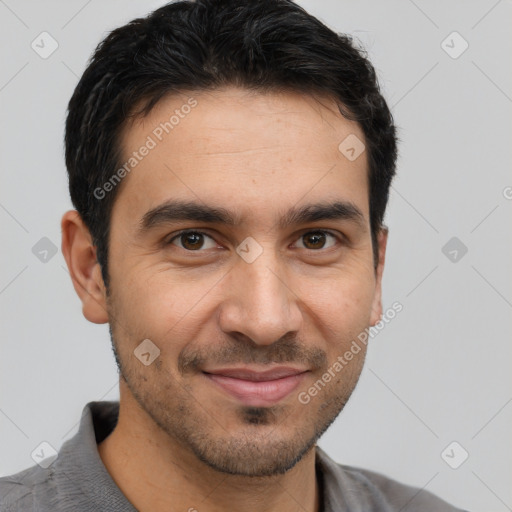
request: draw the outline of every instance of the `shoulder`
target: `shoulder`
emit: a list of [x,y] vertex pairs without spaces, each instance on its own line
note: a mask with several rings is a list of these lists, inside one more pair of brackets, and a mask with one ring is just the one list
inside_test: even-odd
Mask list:
[[41,508],[45,503],[46,499],[50,496],[53,485],[53,472],[52,468],[44,469],[36,465],[19,472],[18,473],[0,478],[0,512],[19,512],[17,511],[30,512],[36,510],[36,503],[38,512],[46,511],[46,508]]
[[455,507],[425,489],[407,485],[376,472],[361,468],[350,466],[338,465],[348,478],[352,481],[354,485],[362,488],[370,495],[375,502],[383,507],[378,509],[393,512],[397,511],[406,512],[464,512],[463,510]]
[[362,510],[369,512],[463,512],[425,489],[406,485],[374,471],[338,463],[328,456],[321,448],[317,447],[317,463],[322,482],[322,487],[326,510]]

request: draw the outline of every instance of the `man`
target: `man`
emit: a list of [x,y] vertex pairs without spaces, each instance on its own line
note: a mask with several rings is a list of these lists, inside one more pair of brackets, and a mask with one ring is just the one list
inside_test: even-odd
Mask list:
[[347,403],[361,372],[367,348],[360,335],[381,319],[381,288],[387,237],[383,219],[396,160],[396,137],[392,117],[379,91],[374,69],[346,36],[337,35],[289,0],[203,0],[175,2],[112,32],[96,50],[71,99],[66,126],[66,161],[74,209],[62,218],[62,249],[86,318],[93,323],[108,323],[120,376],[120,402],[93,402],[86,405],[78,434],[64,444],[56,460],[0,480],[1,510],[20,511],[278,511],[453,511],[457,510],[428,492],[409,487],[372,472],[337,464],[315,444]]

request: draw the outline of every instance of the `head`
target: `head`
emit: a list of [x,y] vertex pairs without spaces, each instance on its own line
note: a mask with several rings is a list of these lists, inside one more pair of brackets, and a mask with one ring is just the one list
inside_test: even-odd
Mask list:
[[[296,398],[323,375],[364,329],[378,321],[381,314],[381,283],[387,235],[383,220],[396,160],[396,137],[392,117],[379,89],[373,67],[349,37],[335,33],[290,0],[173,2],[110,33],[98,46],[69,103],[65,140],[70,192],[76,210],[63,217],[63,250],[87,320],[109,324],[122,386],[156,425],[207,465],[225,473],[256,476],[283,473],[295,465],[339,414],[358,381],[365,355],[364,348],[322,388],[318,399],[305,404]],[[293,391],[280,400],[243,399],[226,392],[211,375],[221,368],[271,369],[283,365],[303,370]]]

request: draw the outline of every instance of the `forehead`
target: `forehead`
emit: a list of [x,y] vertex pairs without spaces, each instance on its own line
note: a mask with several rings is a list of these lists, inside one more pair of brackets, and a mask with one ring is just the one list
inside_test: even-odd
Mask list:
[[229,87],[223,89],[178,94],[167,97],[158,102],[148,116],[136,119],[125,126],[121,138],[123,164],[129,171],[125,173],[113,213],[120,212],[128,219],[140,218],[146,211],[170,199],[196,200],[229,207],[239,215],[271,215],[288,204],[292,207],[302,200],[309,202],[333,199],[345,199],[357,204],[364,214],[368,215],[367,161],[365,151],[355,161],[348,158],[339,145],[354,137],[363,144],[364,136],[358,124],[343,118],[333,100],[292,92],[264,93]]

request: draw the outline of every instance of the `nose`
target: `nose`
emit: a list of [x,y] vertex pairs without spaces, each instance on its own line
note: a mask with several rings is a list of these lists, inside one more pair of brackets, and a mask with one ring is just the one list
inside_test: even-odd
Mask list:
[[264,252],[255,262],[248,263],[240,259],[228,275],[228,279],[224,284],[227,291],[227,296],[220,306],[219,320],[221,329],[226,333],[238,337],[242,335],[249,338],[257,345],[270,345],[286,335],[292,333],[296,334],[300,329],[303,319],[299,304],[299,298],[293,289],[293,284],[289,275],[273,256],[269,256]]

